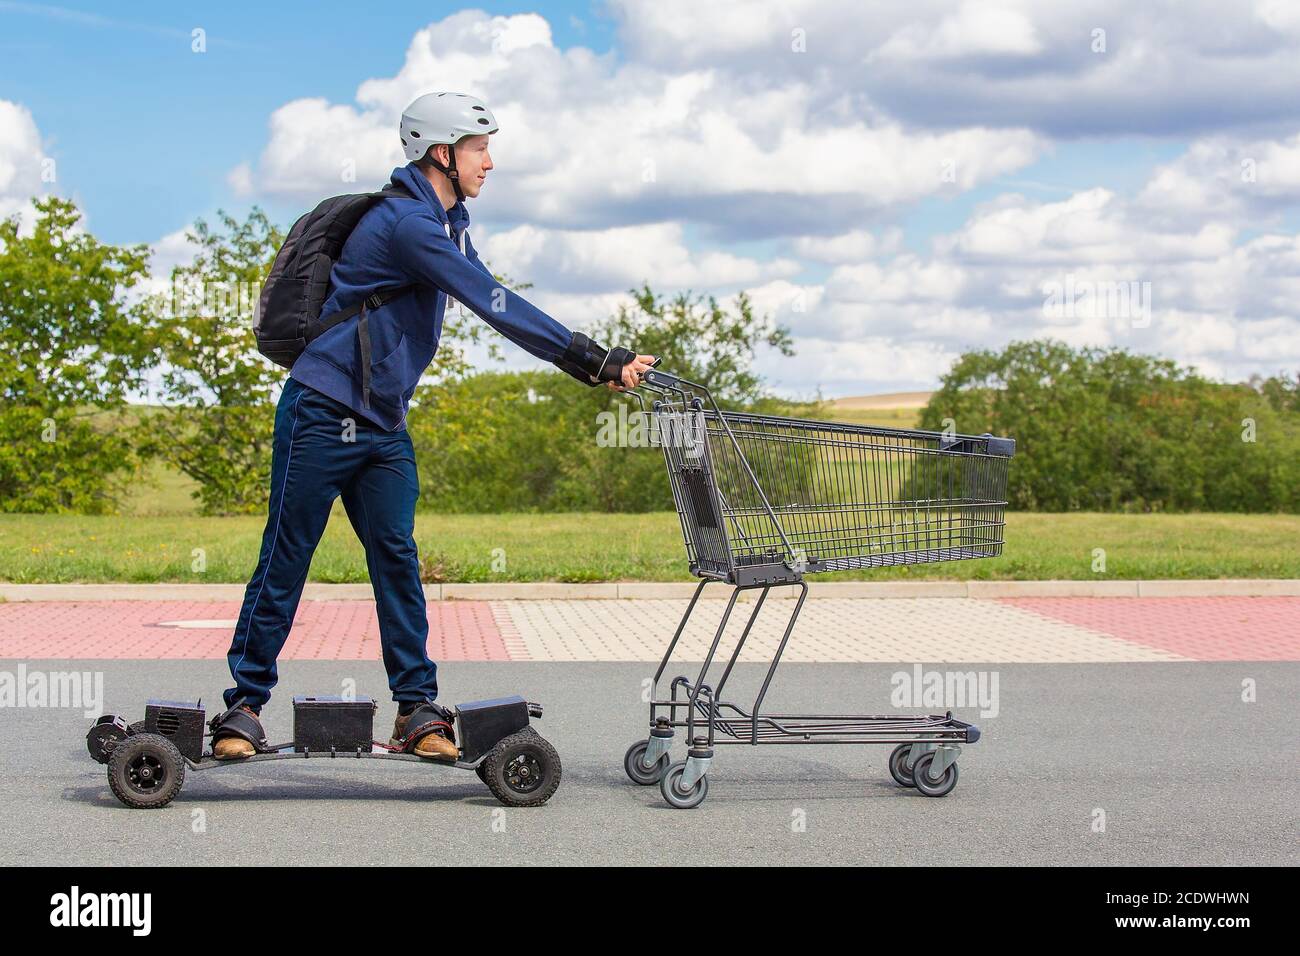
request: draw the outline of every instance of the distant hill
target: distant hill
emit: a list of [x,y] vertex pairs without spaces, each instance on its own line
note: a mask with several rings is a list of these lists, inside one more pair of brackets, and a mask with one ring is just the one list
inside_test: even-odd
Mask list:
[[933,393],[926,391],[920,392],[907,392],[883,393],[834,399],[828,402],[833,408],[846,410],[867,409],[919,408],[925,407]]
[[932,392],[898,392],[848,397],[828,400],[826,404],[830,412],[828,417],[832,420],[864,425],[871,425],[898,428],[915,428],[921,410],[928,402]]

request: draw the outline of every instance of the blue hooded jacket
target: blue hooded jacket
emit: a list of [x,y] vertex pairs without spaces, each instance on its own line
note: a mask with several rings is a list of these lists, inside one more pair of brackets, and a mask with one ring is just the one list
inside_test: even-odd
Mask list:
[[446,211],[428,180],[413,163],[393,170],[391,180],[417,198],[384,198],[367,211],[349,237],[331,271],[329,295],[321,311],[322,319],[384,288],[414,284],[414,289],[366,313],[372,350],[370,408],[363,407],[358,317],[349,318],[314,339],[293,363],[291,377],[327,395],[391,432],[404,428],[409,401],[421,376],[434,358],[440,338],[447,295],[459,301],[503,335],[537,357],[555,364],[576,339],[570,330],[495,280],[476,254],[467,234],[469,215],[462,200]]

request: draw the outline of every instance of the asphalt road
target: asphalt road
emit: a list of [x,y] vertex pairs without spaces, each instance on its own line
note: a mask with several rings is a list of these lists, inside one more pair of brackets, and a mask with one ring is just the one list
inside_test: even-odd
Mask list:
[[[942,864],[1295,865],[1298,812],[1296,702],[1300,698],[1300,665],[1293,663],[1203,663],[970,665],[998,671],[999,714],[982,719],[968,707],[956,713],[981,725],[985,737],[962,753],[960,783],[949,797],[934,800],[896,786],[885,771],[886,747],[719,747],[707,802],[691,812],[669,809],[656,789],[633,786],[620,768],[625,747],[646,731],[640,686],[649,664],[452,663],[441,672],[444,703],[520,692],[548,708],[536,725],[563,757],[563,783],[550,805],[505,811],[470,772],[403,762],[281,761],[188,773],[182,794],[162,811],[132,811],[118,804],[83,744],[89,721],[76,709],[0,708],[0,862],[7,864],[533,864]],[[228,678],[223,660],[144,662],[27,661],[28,670],[102,670],[106,709],[139,720],[146,697],[217,699]],[[768,699],[781,710],[889,712],[890,676],[904,665],[784,664]],[[379,663],[287,662],[276,697],[263,715],[273,740],[290,738],[292,695],[339,693],[345,680],[381,700],[375,735],[387,735],[394,710]],[[732,682],[738,688],[756,687],[762,670],[742,664]],[[1241,702],[1242,681],[1254,680],[1257,702]]]

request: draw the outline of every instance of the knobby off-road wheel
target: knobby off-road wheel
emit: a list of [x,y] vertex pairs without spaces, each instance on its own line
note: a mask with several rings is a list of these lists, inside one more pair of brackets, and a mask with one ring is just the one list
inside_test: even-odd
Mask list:
[[541,806],[556,792],[561,779],[561,764],[559,755],[551,744],[533,730],[527,728],[504,739],[495,746],[481,765],[483,780],[495,797],[504,805],[512,807]]
[[108,765],[108,780],[113,793],[126,806],[138,809],[159,809],[169,804],[180,790],[184,780],[185,762],[175,745],[165,738],[155,734],[135,734],[115,745]]

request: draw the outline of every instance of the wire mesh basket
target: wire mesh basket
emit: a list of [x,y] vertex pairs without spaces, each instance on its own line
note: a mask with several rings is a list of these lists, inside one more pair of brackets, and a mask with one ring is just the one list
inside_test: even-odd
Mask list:
[[836,423],[720,410],[705,388],[652,369],[645,382],[664,396],[652,404],[652,442],[662,447],[692,572],[742,585],[798,581],[807,573],[998,556],[1003,546],[1008,465],[1014,450],[1014,439]]

